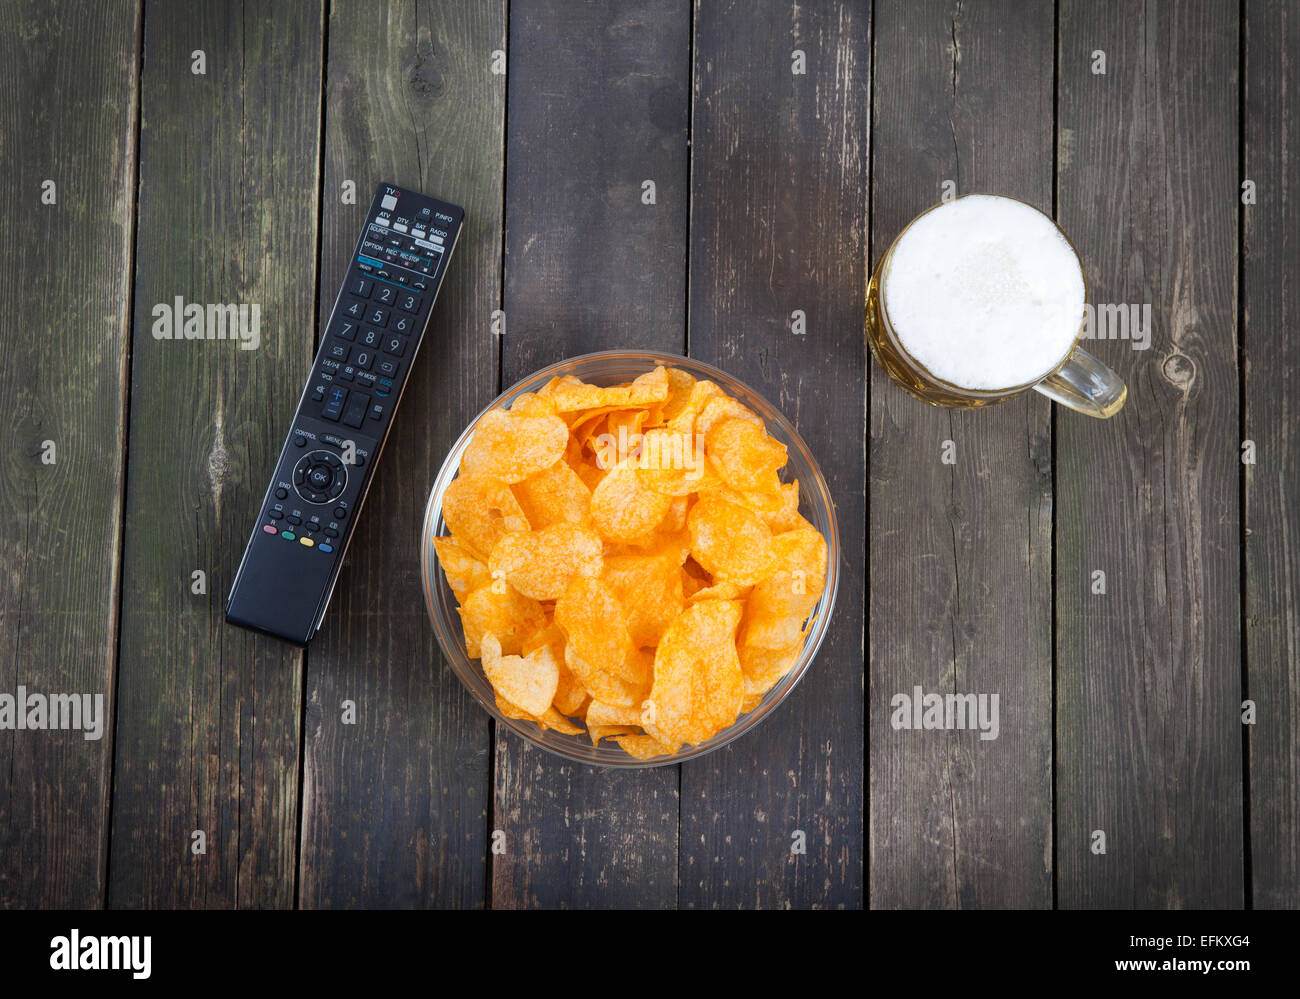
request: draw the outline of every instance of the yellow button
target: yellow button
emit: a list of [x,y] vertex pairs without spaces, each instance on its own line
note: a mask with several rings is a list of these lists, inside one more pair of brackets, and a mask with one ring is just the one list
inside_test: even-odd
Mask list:
[[299,538],[300,543],[305,546],[309,547],[313,547],[315,543],[311,538],[303,536]]

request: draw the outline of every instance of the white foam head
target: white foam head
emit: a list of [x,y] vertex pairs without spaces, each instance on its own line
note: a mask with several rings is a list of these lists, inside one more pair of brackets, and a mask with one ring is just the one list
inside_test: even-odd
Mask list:
[[1060,364],[1071,349],[1082,323],[1085,299],[1084,277],[1077,255],[1050,218],[1018,200],[988,195],[970,195],[945,203],[917,219],[896,242],[881,291],[890,323],[903,349],[938,379],[966,389],[997,390],[1036,382]]

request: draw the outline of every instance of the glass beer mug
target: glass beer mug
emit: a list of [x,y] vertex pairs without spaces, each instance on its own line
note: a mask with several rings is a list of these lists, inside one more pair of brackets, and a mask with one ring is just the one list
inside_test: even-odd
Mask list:
[[1127,393],[1123,379],[1077,344],[1084,330],[1086,282],[1076,250],[1052,219],[1016,198],[972,194],[937,205],[910,222],[881,257],[869,281],[867,297],[867,336],[873,355],[898,385],[921,401],[938,406],[975,409],[1033,389],[1066,406],[1093,417],[1108,418],[1122,409]]

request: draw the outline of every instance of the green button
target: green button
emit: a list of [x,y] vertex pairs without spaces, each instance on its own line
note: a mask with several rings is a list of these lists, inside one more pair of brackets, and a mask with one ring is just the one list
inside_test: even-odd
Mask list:
[[295,535],[290,531],[281,531],[281,538],[292,541],[295,540]]

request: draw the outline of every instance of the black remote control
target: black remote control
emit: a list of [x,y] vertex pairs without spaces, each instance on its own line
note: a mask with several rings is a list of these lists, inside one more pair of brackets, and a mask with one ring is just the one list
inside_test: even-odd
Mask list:
[[226,620],[304,646],[320,626],[359,513],[425,331],[463,221],[463,209],[391,184],[379,185],[344,282],[322,333],[320,348],[226,603]]

